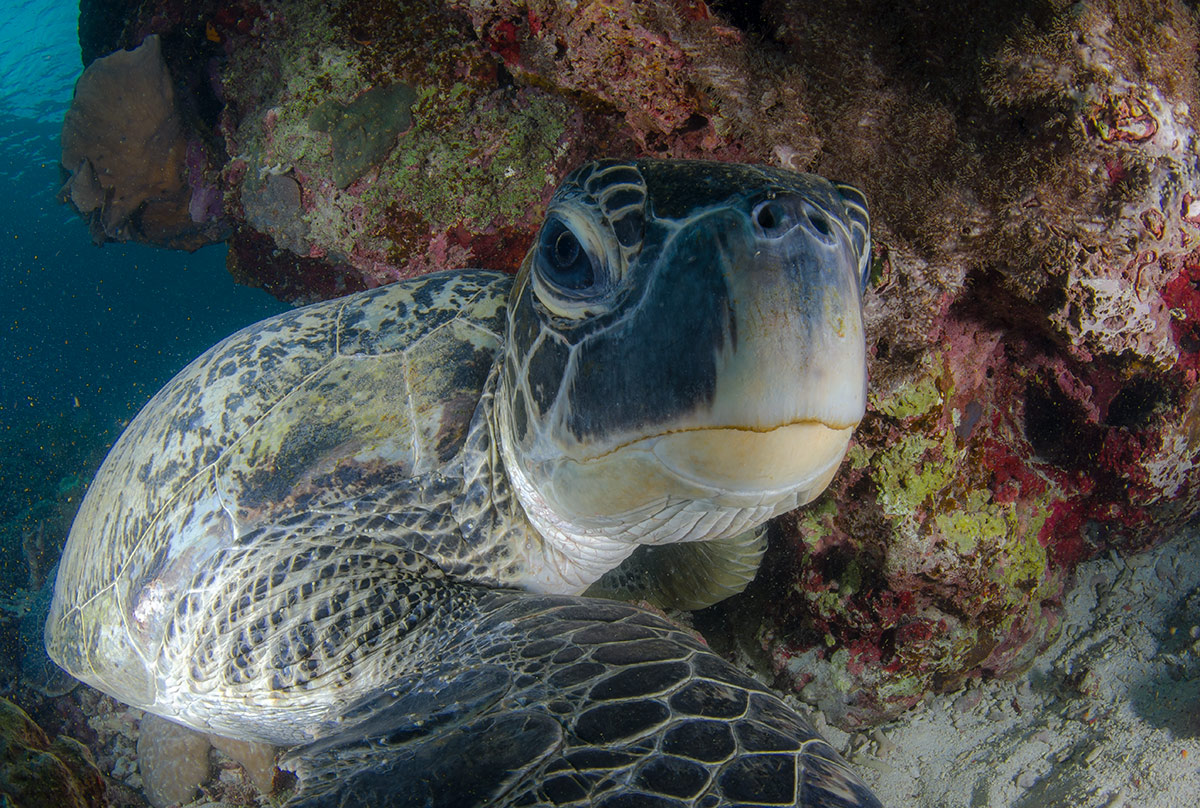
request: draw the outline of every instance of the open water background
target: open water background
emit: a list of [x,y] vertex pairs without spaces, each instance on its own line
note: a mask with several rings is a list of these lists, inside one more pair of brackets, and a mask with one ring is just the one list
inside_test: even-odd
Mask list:
[[0,597],[30,583],[21,537],[40,526],[56,531],[122,426],[168,378],[208,346],[240,327],[287,308],[264,292],[234,285],[224,268],[225,248],[217,245],[189,254],[135,245],[110,244],[96,248],[83,222],[55,197],[62,182],[58,166],[60,125],[82,66],[77,39],[77,3],[52,0],[8,0],[0,5],[0,249]]

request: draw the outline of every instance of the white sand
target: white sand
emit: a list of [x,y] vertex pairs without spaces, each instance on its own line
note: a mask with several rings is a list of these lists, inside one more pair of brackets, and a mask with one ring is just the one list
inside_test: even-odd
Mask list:
[[891,808],[1099,808],[1197,808],[1200,804],[1200,534],[1192,534],[1130,559],[1107,558],[1082,565],[1067,600],[1063,632],[1028,673],[1014,682],[993,681],[974,685],[958,693],[935,697],[895,722],[851,737],[833,728],[820,727]]

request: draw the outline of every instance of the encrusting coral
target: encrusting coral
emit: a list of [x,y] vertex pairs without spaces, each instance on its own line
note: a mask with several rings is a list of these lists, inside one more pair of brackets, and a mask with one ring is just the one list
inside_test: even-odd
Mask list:
[[75,740],[60,735],[53,743],[24,711],[6,699],[0,698],[0,803],[13,808],[40,808],[47,805],[56,808],[101,808],[108,805],[105,782],[86,748]]
[[[870,407],[845,466],[824,499],[775,524],[763,575],[747,595],[700,618],[717,633],[738,626],[740,647],[844,726],[877,721],[971,677],[1015,674],[1055,635],[1062,591],[1078,561],[1105,552],[1137,553],[1192,521],[1200,508],[1200,175],[1196,162],[1197,12],[1179,0],[1016,0],[970,6],[946,0],[897,5],[879,0],[766,0],[760,4],[586,0],[569,7],[540,0],[462,0],[406,3],[404,15],[382,0],[140,3],[107,47],[137,44],[150,32],[200,55],[175,81],[210,82],[222,102],[215,130],[229,159],[220,167],[223,215],[235,222],[229,255],[234,276],[296,301],[325,297],[435,269],[475,265],[514,269],[559,178],[583,157],[644,155],[757,161],[825,174],[863,187],[871,204],[876,257],[865,306],[870,356]],[[389,123],[350,161],[344,145],[363,129],[339,130],[324,109],[352,118],[386,94]]]

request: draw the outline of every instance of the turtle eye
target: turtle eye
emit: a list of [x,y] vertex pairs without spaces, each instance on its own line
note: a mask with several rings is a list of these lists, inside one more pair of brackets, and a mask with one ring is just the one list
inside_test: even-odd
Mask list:
[[549,220],[541,233],[539,249],[542,257],[542,268],[546,280],[561,289],[572,292],[582,291],[594,285],[596,281],[596,270],[591,257],[574,232],[562,221],[558,219]]

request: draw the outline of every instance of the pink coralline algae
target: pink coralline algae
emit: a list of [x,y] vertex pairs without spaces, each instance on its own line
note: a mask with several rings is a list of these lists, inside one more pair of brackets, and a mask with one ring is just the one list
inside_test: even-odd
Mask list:
[[[844,467],[825,497],[773,525],[770,553],[751,592],[716,608],[713,633],[738,628],[735,645],[844,726],[877,721],[972,677],[1012,675],[1056,634],[1061,595],[1077,562],[1103,552],[1134,554],[1193,522],[1200,508],[1200,174],[1195,158],[1199,29],[1195,12],[1177,0],[1048,0],[978,4],[969,15],[951,0],[899,5],[878,0],[767,0],[760,4],[584,0],[569,7],[541,0],[457,0],[406,4],[406,15],[381,0],[193,3],[144,2],[109,49],[138,44],[139,31],[168,30],[193,58],[166,58],[176,80],[216,107],[209,142],[226,218],[234,223],[229,262],[237,277],[293,300],[315,299],[451,266],[516,267],[562,174],[585,157],[643,155],[757,161],[820,173],[859,185],[872,203],[876,260],[865,302],[870,358],[871,404]],[[341,171],[334,132],[316,109],[355,110],[382,87],[412,90],[370,159]]]

